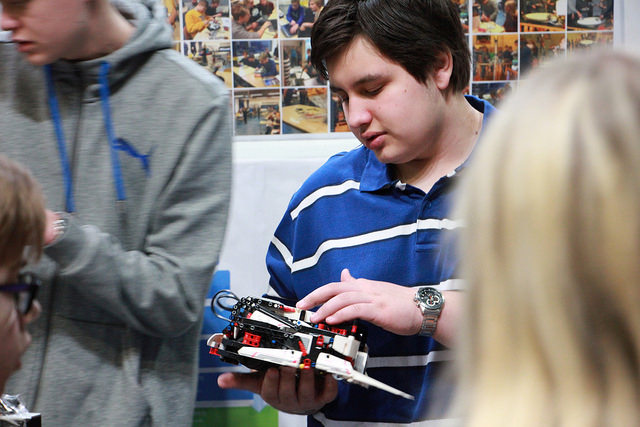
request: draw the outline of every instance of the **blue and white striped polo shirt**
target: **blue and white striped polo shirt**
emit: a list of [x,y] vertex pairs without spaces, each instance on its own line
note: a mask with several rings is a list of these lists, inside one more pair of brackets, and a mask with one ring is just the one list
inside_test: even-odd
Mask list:
[[[393,175],[392,167],[379,162],[373,153],[363,146],[354,150],[333,156],[309,178],[294,195],[269,247],[266,260],[270,276],[270,295],[277,295],[291,305],[315,289],[327,283],[339,281],[341,269],[348,268],[354,277],[390,282],[411,287],[433,285],[442,290],[460,289],[461,281],[456,279],[457,257],[452,245],[443,244],[460,224],[449,216],[456,177],[465,165],[438,181],[427,194],[418,188],[400,183]],[[451,356],[449,350],[430,338],[415,336],[399,336],[367,324],[369,352],[367,375],[415,396],[414,402],[374,388],[367,389],[341,381],[338,398],[309,420],[311,426],[319,420],[326,425],[349,425],[348,421],[371,422],[410,423],[442,415],[443,402],[429,394],[439,373]],[[484,122],[495,108],[483,101],[468,95],[467,100],[478,110],[485,113]]]

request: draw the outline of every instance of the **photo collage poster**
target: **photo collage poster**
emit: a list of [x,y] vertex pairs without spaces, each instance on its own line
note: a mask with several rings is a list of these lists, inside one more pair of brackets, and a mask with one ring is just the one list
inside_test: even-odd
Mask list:
[[526,79],[527,73],[555,57],[563,57],[575,51],[613,43],[613,14],[614,0],[458,0],[457,2],[465,30],[470,31],[470,46],[472,50],[472,70],[471,93],[496,105],[510,91],[516,89],[519,80]]
[[[349,131],[339,99],[331,94],[328,85],[310,64],[310,35],[313,23],[323,8],[325,0],[163,0],[169,20],[174,30],[175,49],[199,64],[224,82],[231,92],[234,118],[234,137],[247,137],[309,133],[318,134]],[[497,105],[508,92],[517,88],[518,81],[525,79],[528,72],[554,57],[569,55],[575,51],[613,43],[614,0],[451,0],[456,6],[471,49],[472,69],[469,93]]]

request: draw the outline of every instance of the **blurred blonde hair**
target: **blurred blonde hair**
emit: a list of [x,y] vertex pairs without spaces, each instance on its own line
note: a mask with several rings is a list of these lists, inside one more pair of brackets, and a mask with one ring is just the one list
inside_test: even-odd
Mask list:
[[0,154],[0,266],[15,269],[19,268],[23,261],[35,261],[39,258],[43,245],[45,225],[45,206],[40,187],[28,170],[17,163]]
[[640,424],[640,164],[640,60],[624,53],[601,51],[543,67],[520,86],[516,95],[506,101],[484,135],[461,190],[457,214],[466,219],[467,227],[462,237],[463,272],[470,284],[466,321],[460,341],[462,381],[459,400],[466,426],[628,426]]

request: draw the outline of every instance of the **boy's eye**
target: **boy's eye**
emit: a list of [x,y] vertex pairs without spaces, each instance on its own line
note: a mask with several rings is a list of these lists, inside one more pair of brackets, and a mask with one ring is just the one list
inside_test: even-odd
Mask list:
[[369,96],[372,96],[377,94],[381,91],[382,87],[380,86],[381,87],[377,87],[370,89],[365,89],[364,93]]

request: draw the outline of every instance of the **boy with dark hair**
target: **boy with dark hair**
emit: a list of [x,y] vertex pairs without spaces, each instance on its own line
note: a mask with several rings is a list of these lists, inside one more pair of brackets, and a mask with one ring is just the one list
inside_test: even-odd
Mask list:
[[205,11],[205,15],[214,17],[218,17],[222,16],[222,12],[219,12],[218,9],[220,6],[220,0],[210,0],[207,7]]
[[239,62],[241,65],[245,65],[250,66],[255,68],[259,67],[260,64],[253,54],[250,55],[248,51],[244,50],[242,53],[243,57],[241,58]]
[[417,397],[413,402],[380,391],[336,382],[329,376],[315,376],[311,370],[271,369],[264,374],[224,374],[218,379],[221,387],[237,387],[260,393],[266,402],[283,411],[311,415],[308,423],[346,426],[348,421],[362,423],[413,423],[443,417],[450,385],[435,386],[450,355],[446,347],[452,343],[461,299],[460,282],[456,277],[457,258],[452,247],[440,244],[460,226],[448,213],[454,185],[477,141],[484,121],[493,110],[490,104],[463,94],[470,79],[470,54],[456,8],[449,0],[389,0],[367,1],[337,0],[328,2],[313,27],[311,59],[320,74],[330,80],[332,91],[340,97],[348,125],[363,147],[333,157],[304,183],[293,197],[268,250],[267,265],[270,275],[270,294],[306,310],[326,302],[311,320],[335,323],[358,317],[370,322],[368,375]]
[[275,7],[274,3],[268,0],[259,0],[259,3],[255,6],[258,11],[259,11],[261,16],[266,19],[267,18],[271,15]]
[[234,38],[241,39],[260,39],[268,27],[272,26],[270,21],[265,21],[257,31],[249,31],[243,26],[248,23],[251,17],[250,10],[241,3],[232,4],[231,12],[232,20],[232,34]]
[[451,384],[437,384],[447,360],[451,358],[447,347],[452,343],[461,300],[461,283],[456,277],[457,258],[453,247],[441,244],[460,224],[450,217],[449,207],[455,184],[477,142],[483,122],[493,110],[490,104],[463,94],[470,79],[470,54],[456,8],[450,0],[382,0],[374,1],[330,0],[314,25],[311,40],[313,65],[329,80],[333,92],[340,97],[348,125],[363,146],[352,151],[336,155],[311,176],[294,195],[269,247],[267,261],[272,295],[306,310],[325,302],[311,321],[334,323],[357,318],[370,322],[368,375],[415,396],[413,401],[343,382],[338,385],[330,376],[316,377],[308,370],[302,370],[296,379],[295,369],[270,369],[263,375],[222,374],[218,382],[224,387],[245,388],[261,394],[266,402],[284,411],[310,414],[309,423],[342,426],[352,423],[414,423],[443,417]]
[[286,17],[287,23],[283,28],[288,32],[287,36],[295,36],[304,21],[305,15],[305,8],[300,5],[300,0],[291,0],[291,4],[289,6],[287,10]]
[[260,68],[255,71],[258,73],[264,78],[277,76],[278,72],[276,63],[270,58],[268,52],[262,52],[259,57]]
[[460,225],[448,212],[454,186],[474,148],[484,122],[494,108],[477,98],[462,95],[470,80],[470,54],[455,5],[449,0],[330,0],[312,28],[312,62],[340,98],[348,125],[363,146],[331,158],[303,184],[293,197],[268,250],[267,259],[271,287],[270,294],[306,310],[325,302],[311,320],[330,324],[357,318],[370,322],[368,375],[415,396],[414,402],[378,390],[367,389],[341,381],[339,385],[329,376],[315,376],[311,370],[271,369],[264,374],[224,374],[218,379],[221,386],[247,389],[261,394],[266,402],[287,412],[311,414],[309,425],[340,425],[375,423],[415,423],[444,417],[450,387],[440,375],[451,357],[447,347],[452,343],[461,299],[461,283],[456,277],[457,258],[453,247],[442,244]]

